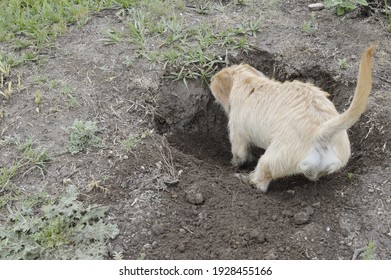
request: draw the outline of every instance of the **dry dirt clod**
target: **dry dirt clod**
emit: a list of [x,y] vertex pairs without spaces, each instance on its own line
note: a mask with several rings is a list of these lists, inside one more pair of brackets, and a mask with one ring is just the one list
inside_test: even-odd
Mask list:
[[312,206],[308,206],[306,207],[305,208],[305,212],[308,213],[309,217],[310,216],[314,214],[314,208]]
[[266,238],[265,234],[261,232],[258,230],[252,230],[250,233],[250,239],[256,242],[257,243],[261,243],[265,242]]
[[205,200],[202,194],[198,189],[199,188],[189,188],[186,192],[186,198],[185,196],[186,201],[192,204],[197,205],[202,204],[204,201]]
[[272,249],[265,255],[265,259],[268,260],[276,260],[278,257],[276,250],[277,249],[272,248],[274,249]]
[[306,212],[299,212],[294,215],[294,223],[297,225],[301,225],[307,223],[309,221],[310,215]]
[[186,248],[184,243],[179,243],[177,248],[179,252],[183,253],[184,251],[185,253]]
[[282,214],[284,217],[289,217],[290,218],[294,216],[293,212],[289,210],[284,210],[283,209]]
[[160,224],[159,223],[155,223],[151,228],[152,233],[156,235],[160,235],[165,231],[164,227]]

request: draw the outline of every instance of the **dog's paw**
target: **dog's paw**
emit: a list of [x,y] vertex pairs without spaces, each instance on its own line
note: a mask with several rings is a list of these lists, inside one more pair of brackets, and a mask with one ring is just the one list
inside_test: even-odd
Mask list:
[[239,167],[243,166],[246,162],[246,160],[247,159],[243,158],[237,156],[233,156],[232,161],[231,159],[231,164],[235,167]]
[[241,181],[243,183],[248,185],[253,186],[251,183],[250,178],[248,175],[244,175],[239,173],[235,173],[234,176],[235,177]]
[[268,189],[269,185],[269,182],[263,182],[261,183],[256,183],[255,186],[258,191],[262,193],[266,193]]

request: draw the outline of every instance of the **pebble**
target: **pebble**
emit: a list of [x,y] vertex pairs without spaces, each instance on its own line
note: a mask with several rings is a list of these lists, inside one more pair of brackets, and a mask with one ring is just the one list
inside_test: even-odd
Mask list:
[[250,233],[250,239],[255,241],[257,243],[261,243],[265,242],[266,238],[264,233],[263,233],[258,230],[252,230]]
[[313,203],[312,206],[313,207],[319,208],[321,206],[321,202],[315,202],[317,203]]
[[177,248],[179,252],[183,253],[184,252],[186,248],[185,249],[185,244],[183,243],[179,243]]
[[276,253],[276,251],[274,248],[272,249],[265,255],[265,259],[268,260],[276,260],[278,257]]
[[277,214],[276,216],[275,214],[271,216],[272,221],[276,221],[277,219]]
[[204,201],[205,200],[202,194],[203,193],[198,192],[194,190],[190,190],[186,192],[186,201],[192,204],[197,205],[202,204]]
[[309,221],[310,215],[306,212],[299,212],[294,215],[294,223],[297,225],[301,225],[307,223]]
[[289,210],[283,210],[282,213],[283,216],[288,217],[290,218],[294,216],[293,212]]
[[162,234],[164,232],[164,228],[161,224],[157,223],[155,223],[151,228],[151,230],[153,234],[158,235]]
[[314,208],[312,206],[308,206],[305,208],[305,212],[306,212],[311,216],[313,213],[314,215]]

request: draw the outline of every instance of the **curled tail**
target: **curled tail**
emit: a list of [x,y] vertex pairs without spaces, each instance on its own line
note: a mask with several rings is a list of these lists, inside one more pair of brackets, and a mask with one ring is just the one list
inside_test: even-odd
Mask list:
[[372,64],[372,59],[373,47],[368,47],[364,52],[361,58],[358,75],[356,88],[354,94],[353,99],[348,109],[343,113],[323,123],[318,132],[318,140],[329,141],[333,138],[335,134],[343,130],[350,128],[359,118],[365,110],[368,102],[368,97],[371,91],[372,85],[372,76],[371,72]]

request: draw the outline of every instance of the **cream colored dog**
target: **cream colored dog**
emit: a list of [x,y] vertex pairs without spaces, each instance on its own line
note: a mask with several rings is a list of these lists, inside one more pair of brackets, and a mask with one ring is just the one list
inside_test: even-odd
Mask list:
[[346,165],[351,154],[350,144],[346,130],[354,124],[365,110],[372,85],[371,69],[373,48],[369,47],[364,53],[361,59],[356,89],[350,107],[343,113],[339,115],[331,101],[326,97],[330,95],[312,84],[296,81],[287,81],[283,83],[269,79],[252,67],[246,64],[236,65],[223,69],[212,77],[210,88],[217,102],[221,104],[230,119],[228,125],[233,157],[232,165],[239,166],[253,159],[249,149],[252,144],[266,150],[259,160],[255,170],[248,176],[238,176],[262,192],[267,191],[270,182],[274,179],[290,175],[302,173],[309,179],[315,181],[321,176],[333,173]]

